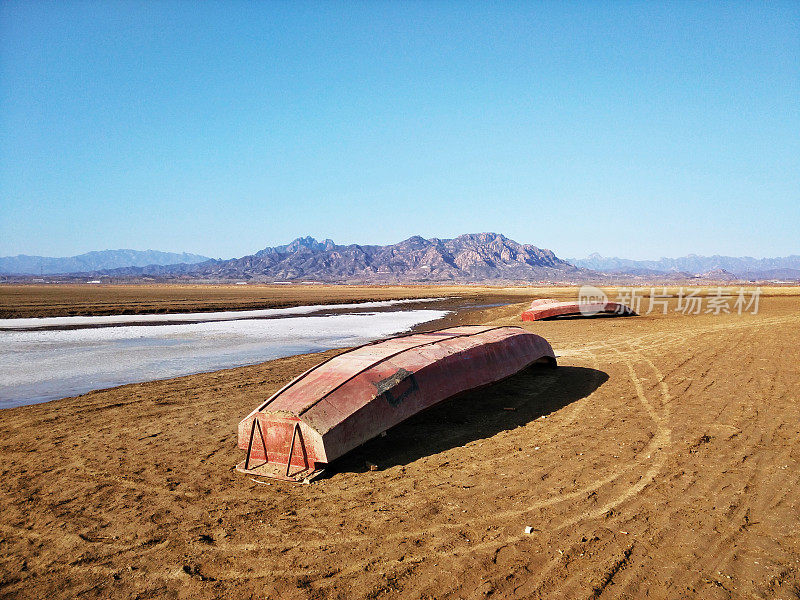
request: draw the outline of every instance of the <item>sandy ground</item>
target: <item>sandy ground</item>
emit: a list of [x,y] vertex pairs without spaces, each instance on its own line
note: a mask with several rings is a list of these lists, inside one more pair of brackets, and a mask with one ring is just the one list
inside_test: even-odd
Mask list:
[[[547,337],[560,356],[558,370],[528,370],[498,385],[460,397],[412,419],[343,460],[329,478],[307,486],[276,482],[266,486],[231,470],[242,454],[236,447],[236,423],[265,396],[330,353],[293,357],[255,366],[123,387],[0,413],[0,505],[0,596],[7,598],[504,598],[605,597],[800,598],[800,289],[763,297],[759,315],[657,315],[525,323],[525,328]],[[469,313],[474,322],[520,325],[521,304]],[[366,460],[380,467],[369,472]]]

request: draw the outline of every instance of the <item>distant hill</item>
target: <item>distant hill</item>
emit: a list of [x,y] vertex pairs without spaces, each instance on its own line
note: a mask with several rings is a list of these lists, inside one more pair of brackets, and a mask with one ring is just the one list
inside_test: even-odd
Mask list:
[[47,275],[91,272],[126,267],[143,267],[155,265],[193,264],[209,260],[208,257],[186,253],[172,253],[149,250],[145,251],[124,249],[116,250],[95,251],[75,256],[62,258],[21,255],[9,257],[0,257],[0,273],[4,274],[25,275]]
[[549,281],[553,282],[616,281],[635,283],[654,281],[705,280],[713,281],[764,280],[800,281],[800,256],[760,259],[741,257],[688,255],[684,257],[640,261],[593,254],[584,259],[561,259],[549,250],[517,242],[497,233],[463,234],[453,239],[412,237],[394,245],[340,245],[329,239],[319,241],[311,237],[300,237],[287,244],[265,248],[253,254],[229,260],[213,260],[203,256],[152,251],[110,250],[63,258],[23,256],[0,258],[0,274],[33,276],[62,274],[105,275],[116,277],[223,281],[288,282],[310,281],[336,283],[511,282]]
[[497,233],[464,234],[453,239],[424,238],[415,236],[393,245],[338,245],[330,240],[320,242],[310,237],[299,238],[286,245],[266,248],[254,254],[231,260],[213,261],[191,266],[186,265],[117,270],[108,274],[119,276],[131,275],[172,276],[222,280],[354,282],[453,282],[563,280],[578,277],[586,272],[557,257],[553,252],[528,244],[521,244]]
[[661,258],[657,260],[635,260],[612,257],[604,257],[595,253],[584,259],[566,259],[571,263],[577,266],[605,273],[618,274],[649,275],[680,273],[702,274],[725,273],[739,279],[774,279],[778,278],[795,279],[800,278],[800,255],[791,255],[786,257],[758,259],[750,257],[735,257],[715,255],[709,256],[690,255],[678,258]]

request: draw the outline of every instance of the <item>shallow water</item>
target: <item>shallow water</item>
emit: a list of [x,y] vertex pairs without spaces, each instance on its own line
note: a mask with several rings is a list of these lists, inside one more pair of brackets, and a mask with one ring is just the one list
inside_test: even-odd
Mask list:
[[[244,318],[231,320],[231,313],[198,313],[191,315],[148,315],[152,322],[167,321],[173,324],[146,324],[111,326],[114,319],[128,315],[105,317],[64,317],[45,325],[63,327],[65,319],[83,319],[82,323],[66,322],[75,329],[24,330],[31,327],[40,327],[45,319],[2,320],[5,330],[0,332],[0,409],[36,403],[128,383],[147,381],[258,363],[280,357],[356,345],[409,330],[416,325],[443,317],[449,312],[442,310],[402,310],[378,312],[362,310],[390,306],[404,302],[390,301],[354,305],[316,306],[239,312]],[[297,316],[333,308],[339,309],[358,307],[360,311],[346,314]],[[9,321],[39,321],[34,325],[8,326]],[[113,321],[102,323],[84,322],[88,319],[104,319]],[[186,323],[174,324],[176,316],[183,316]]]
[[422,298],[325,305],[312,305],[271,309],[235,311],[127,315],[73,316],[59,317],[27,318],[0,319],[0,331],[63,329],[110,326],[187,323],[197,323],[215,321],[229,321],[249,319],[279,318],[289,316],[306,315],[331,311],[353,310],[358,311],[391,307],[406,304],[414,304],[444,301],[448,298]]

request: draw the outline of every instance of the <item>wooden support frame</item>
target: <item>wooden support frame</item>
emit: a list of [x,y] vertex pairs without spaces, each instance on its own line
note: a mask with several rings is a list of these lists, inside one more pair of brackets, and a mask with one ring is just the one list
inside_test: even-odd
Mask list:
[[258,427],[259,434],[261,439],[264,450],[265,460],[262,464],[266,464],[269,462],[266,442],[257,414],[254,418],[249,439],[248,448],[244,468],[247,471],[250,467],[250,462],[252,446],[256,427]]
[[296,422],[293,428],[289,451],[287,459],[285,476],[290,477],[291,462],[294,452],[295,440],[298,436],[300,440],[300,447],[303,455],[304,467],[299,473],[309,470],[308,458],[299,422]]

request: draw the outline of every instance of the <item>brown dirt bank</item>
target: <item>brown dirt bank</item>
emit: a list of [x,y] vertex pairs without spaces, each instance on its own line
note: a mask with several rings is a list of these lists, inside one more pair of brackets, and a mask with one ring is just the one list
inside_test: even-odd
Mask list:
[[[330,304],[428,297],[451,296],[484,303],[517,298],[521,301],[528,298],[541,297],[576,298],[576,287],[413,285],[381,286],[332,285],[212,285],[142,284],[108,285],[69,284],[29,285],[0,284],[0,318],[42,317],[84,315],[141,314],[267,309],[312,304]],[[764,297],[794,295],[797,288],[785,287],[762,287]],[[616,288],[604,287],[613,299]],[[737,290],[737,286],[729,286],[729,290]],[[678,289],[670,288],[673,293]]]
[[267,309],[313,304],[328,304],[444,296],[456,296],[477,301],[503,296],[526,297],[532,293],[526,288],[509,288],[481,286],[361,286],[335,285],[141,285],[89,285],[54,284],[50,285],[0,285],[0,318],[40,317],[82,315],[140,314]]
[[[0,503],[0,595],[4,597],[347,598],[619,597],[796,598],[800,595],[800,457],[800,290],[764,298],[759,315],[670,315],[525,323],[525,327],[548,338],[560,356],[558,370],[528,372],[420,415],[346,458],[331,477],[309,486],[256,483],[230,469],[242,456],[236,448],[236,423],[260,400],[328,353],[287,358],[260,365],[112,389],[45,404],[2,411],[0,423]],[[523,303],[472,314],[476,321],[517,325]],[[379,465],[379,471],[366,471],[365,459]]]

